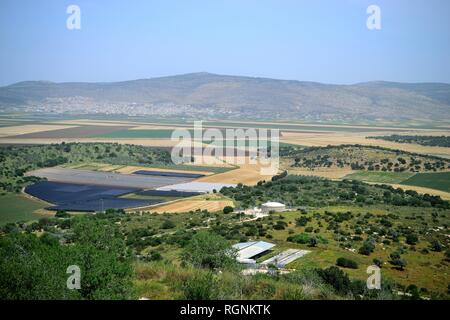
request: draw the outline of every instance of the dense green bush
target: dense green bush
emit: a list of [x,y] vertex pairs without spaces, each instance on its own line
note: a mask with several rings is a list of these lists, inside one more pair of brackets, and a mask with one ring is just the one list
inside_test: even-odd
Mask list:
[[[46,234],[40,237],[28,234],[10,234],[0,237],[0,298],[5,299],[17,299],[21,300],[34,299],[127,299],[132,297],[132,269],[129,253],[117,226],[105,220],[90,220],[83,218],[78,218],[73,229],[74,234],[70,244],[66,245],[61,245],[56,237]],[[68,267],[74,265],[79,266],[81,273],[81,290],[71,290],[67,289],[66,283],[69,276],[66,272]]]
[[221,236],[213,233],[202,231],[193,236],[182,252],[182,260],[196,267],[214,269],[234,269],[238,268],[238,264],[236,260],[236,252],[227,241]]
[[317,270],[318,274],[325,282],[330,285],[335,289],[337,293],[342,294],[348,294],[351,290],[351,282],[347,274],[335,266],[332,266],[326,269],[321,269]]
[[301,233],[293,236],[289,236],[286,241],[298,243],[301,244],[306,244],[310,242],[310,238],[311,238],[308,234],[304,233]]
[[196,272],[193,277],[187,279],[181,283],[181,287],[182,295],[179,299],[188,300],[210,300],[217,299],[218,295],[218,291],[217,280],[216,276],[211,272]]
[[350,259],[343,257],[341,257],[337,259],[336,264],[338,266],[346,268],[356,269],[358,268],[358,264],[354,261]]

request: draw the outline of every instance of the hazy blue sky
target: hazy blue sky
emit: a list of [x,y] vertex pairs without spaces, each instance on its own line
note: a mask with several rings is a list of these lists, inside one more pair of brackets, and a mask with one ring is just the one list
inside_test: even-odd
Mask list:
[[[77,81],[116,81],[203,71],[222,74],[244,75],[338,83],[352,83],[373,80],[413,82],[450,82],[450,0],[292,0],[180,0],[142,1],[134,0],[110,1],[0,0],[0,86],[24,80]],[[372,3],[381,7],[382,30],[368,30],[366,26],[366,9]],[[81,30],[67,30],[66,25],[66,7],[76,3],[81,9]]]

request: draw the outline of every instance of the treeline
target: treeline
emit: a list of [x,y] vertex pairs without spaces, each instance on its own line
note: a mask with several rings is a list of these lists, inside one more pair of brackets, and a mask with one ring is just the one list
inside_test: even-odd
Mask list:
[[125,145],[114,143],[63,143],[59,144],[28,146],[0,146],[0,191],[13,192],[18,192],[28,183],[36,181],[36,177],[25,177],[24,174],[28,171],[40,168],[55,166],[68,163],[85,163],[94,161],[113,164],[134,165],[146,165],[158,163],[171,163],[170,154],[167,150],[149,147],[134,145]]
[[400,188],[394,188],[388,185],[371,185],[355,180],[333,181],[316,177],[289,175],[276,181],[260,182],[255,186],[245,186],[240,184],[236,187],[226,187],[221,190],[221,193],[239,202],[243,208],[249,208],[267,201],[280,201],[291,207],[302,206],[311,206],[320,207],[334,205],[354,203],[362,205],[385,204],[389,204],[397,206],[432,207],[450,209],[449,202],[442,199],[438,196],[434,196],[427,194],[420,194],[415,191],[409,190],[405,191]]
[[355,170],[398,172],[411,171],[409,172],[432,171],[440,171],[450,169],[450,160],[434,156],[420,154],[374,146],[357,145],[346,145],[319,147],[307,147],[302,149],[294,147],[284,147],[281,151],[281,156],[293,159],[292,167],[300,167],[312,169],[319,168],[328,168],[335,167],[342,168],[346,167]]
[[450,147],[450,136],[430,136],[408,135],[392,135],[388,136],[381,136],[367,137],[373,139],[379,139],[383,140],[396,142],[401,143],[413,143],[422,145],[427,146],[431,146]]

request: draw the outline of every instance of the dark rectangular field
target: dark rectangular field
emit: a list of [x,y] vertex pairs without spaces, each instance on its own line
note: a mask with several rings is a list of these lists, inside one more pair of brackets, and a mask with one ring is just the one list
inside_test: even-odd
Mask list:
[[119,196],[130,193],[139,191],[141,189],[90,185],[75,184],[46,181],[41,181],[26,187],[25,192],[35,197],[56,205],[48,208],[52,210],[85,211],[97,211],[109,209],[123,209],[127,208],[145,206],[153,204],[166,202],[162,199],[143,200],[118,198]]
[[78,169],[74,169],[58,167],[54,167],[50,168],[45,168],[36,170],[26,173],[27,176],[35,176],[45,178],[50,181],[72,184],[105,186],[115,188],[138,189],[151,189],[179,183],[187,182],[192,180],[192,178],[164,176],[151,176],[132,174],[124,174],[109,172],[93,171]]
[[133,172],[133,174],[147,175],[152,176],[159,176],[176,177],[195,178],[199,178],[205,176],[204,174],[190,173],[173,172],[159,171],[142,170],[138,170],[138,171]]
[[33,196],[51,203],[56,204],[81,200],[85,200],[116,197],[125,194],[140,191],[136,188],[122,188],[101,186],[64,183],[47,181],[41,181],[26,187],[25,192]]

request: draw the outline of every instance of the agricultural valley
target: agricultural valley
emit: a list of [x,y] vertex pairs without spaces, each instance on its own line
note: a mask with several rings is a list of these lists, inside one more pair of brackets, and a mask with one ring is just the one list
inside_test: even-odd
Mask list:
[[[186,158],[183,163],[173,164],[170,152],[176,142],[170,138],[174,129],[193,130],[193,120],[184,118],[161,118],[106,115],[69,115],[37,113],[0,113],[0,279],[0,296],[5,299],[246,299],[448,299],[450,292],[450,150],[448,146],[449,126],[430,122],[374,122],[289,121],[210,119],[203,122],[203,130],[214,128],[218,130],[255,128],[280,129],[279,172],[263,175],[262,164],[252,162],[250,156],[238,151],[248,145],[236,144],[231,148],[233,154]],[[71,263],[90,270],[85,280],[90,284],[82,291],[69,291],[65,289],[66,268]],[[270,244],[271,248],[256,256],[251,266],[240,263],[229,254],[239,244]],[[366,288],[367,268],[373,264],[381,268],[382,286],[378,291]],[[294,252],[299,255],[282,265],[272,262]],[[211,146],[212,141],[193,141],[202,150]],[[36,253],[29,259],[20,254],[18,247]],[[280,203],[284,210],[260,210]],[[14,286],[19,281],[29,281],[29,287]]]

